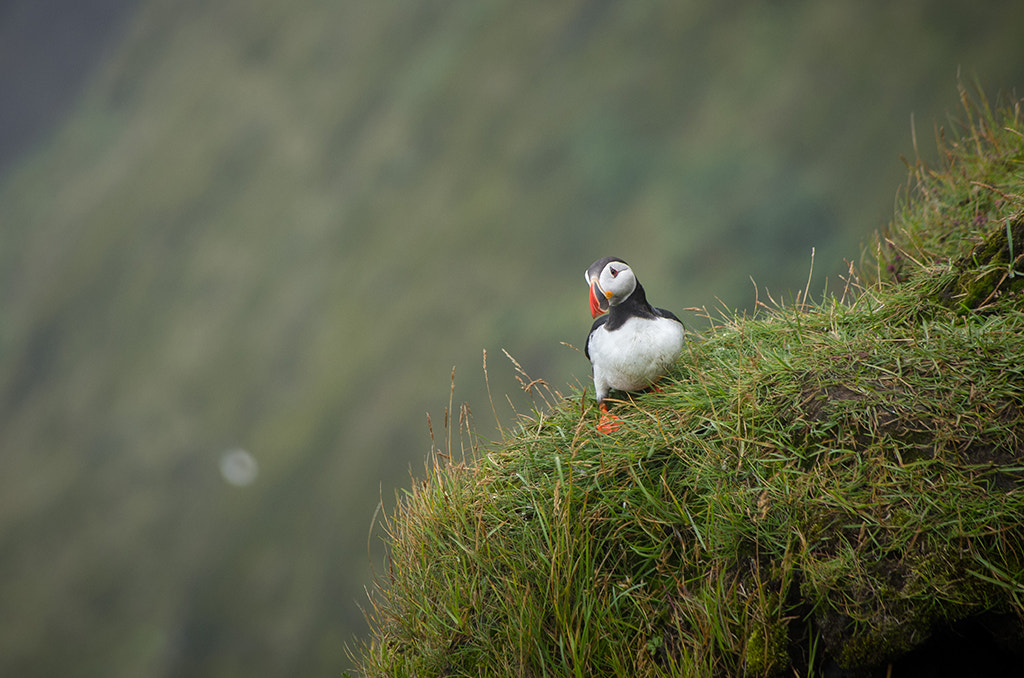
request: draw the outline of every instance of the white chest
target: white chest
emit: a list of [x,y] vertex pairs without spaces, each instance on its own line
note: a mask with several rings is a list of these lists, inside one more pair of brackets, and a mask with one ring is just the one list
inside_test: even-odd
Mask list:
[[665,318],[650,319],[632,318],[619,328],[610,332],[603,326],[593,333],[589,340],[588,348],[593,365],[595,382],[601,382],[597,388],[605,387],[621,390],[634,390],[644,388],[665,374],[682,352],[684,340],[684,332],[681,323]]

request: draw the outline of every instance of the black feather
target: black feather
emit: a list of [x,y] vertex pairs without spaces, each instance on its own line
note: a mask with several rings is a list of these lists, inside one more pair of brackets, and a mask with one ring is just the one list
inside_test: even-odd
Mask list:
[[681,320],[674,314],[666,309],[660,308],[654,308],[655,315],[673,320],[682,324]]
[[594,332],[608,321],[608,315],[603,315],[595,320],[588,335],[585,345],[584,353],[588,360],[590,359],[589,350],[589,342]]

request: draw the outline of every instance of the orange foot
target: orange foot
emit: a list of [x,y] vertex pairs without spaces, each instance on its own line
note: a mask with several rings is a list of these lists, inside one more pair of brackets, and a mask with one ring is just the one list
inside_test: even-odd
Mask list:
[[609,412],[607,404],[603,402],[599,404],[601,416],[596,430],[603,434],[610,434],[616,431],[620,428],[619,417]]

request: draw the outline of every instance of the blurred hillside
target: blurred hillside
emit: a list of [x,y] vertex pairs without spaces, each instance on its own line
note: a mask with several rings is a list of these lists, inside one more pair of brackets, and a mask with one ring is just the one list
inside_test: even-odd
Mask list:
[[[589,377],[587,360],[559,342],[580,344],[590,324],[581,272],[596,258],[613,252],[634,264],[653,301],[700,325],[688,306],[751,306],[754,281],[782,296],[806,283],[811,247],[816,248],[814,290],[860,255],[860,241],[890,218],[896,188],[906,175],[898,155],[913,156],[911,114],[924,156],[933,148],[934,125],[957,107],[957,72],[1008,91],[1024,83],[1024,5],[953,2],[864,3],[356,2],[139,2],[122,4],[118,30],[104,31],[78,94],[55,121],[44,117],[0,178],[0,600],[0,675],[337,675],[346,665],[343,644],[365,627],[358,607],[370,578],[367,537],[377,501],[408,485],[430,447],[424,412],[443,418],[452,366],[457,365],[456,400],[469,400],[484,431],[491,420],[480,362],[484,348],[499,417],[512,421],[504,393],[524,404],[500,348],[560,390]],[[260,466],[252,484],[234,487],[220,473],[223,452],[246,449]]]

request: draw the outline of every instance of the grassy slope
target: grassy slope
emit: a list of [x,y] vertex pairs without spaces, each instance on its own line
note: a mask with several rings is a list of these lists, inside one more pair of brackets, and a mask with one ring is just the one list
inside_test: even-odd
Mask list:
[[852,278],[837,299],[775,307],[753,318],[727,318],[690,346],[661,392],[637,396],[617,405],[625,427],[613,436],[598,435],[593,402],[578,392],[484,451],[468,467],[440,453],[387,524],[391,558],[376,595],[376,637],[359,651],[366,675],[622,675],[769,675],[793,667],[802,676],[820,670],[827,657],[847,666],[877,666],[918,645],[939,625],[990,610],[1024,618],[1024,297],[1020,294],[1024,255],[1024,123],[1020,106],[994,115],[969,102],[966,129],[941,146],[947,162],[941,170],[915,167],[913,184],[878,252],[876,281]]

